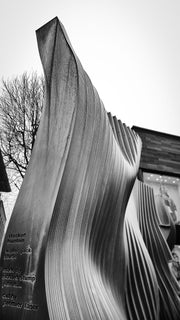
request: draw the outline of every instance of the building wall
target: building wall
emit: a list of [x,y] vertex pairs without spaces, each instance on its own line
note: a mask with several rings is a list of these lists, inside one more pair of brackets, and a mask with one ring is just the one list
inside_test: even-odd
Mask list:
[[[164,133],[133,126],[132,128],[140,137],[142,141],[142,150],[141,154],[140,167],[138,175],[138,178],[146,183],[152,187],[156,196],[159,192],[160,183],[166,187],[167,190],[170,197],[174,202],[177,208],[176,213],[177,218],[176,225],[176,244],[180,245],[180,137]],[[174,177],[174,181],[170,184],[166,183],[168,176],[170,178]],[[157,175],[157,179],[158,183],[154,183],[156,182],[151,180],[150,176],[155,176],[153,175]],[[163,180],[160,182],[160,176]],[[176,182],[173,187],[173,183]],[[149,181],[148,177],[149,174]]]
[[142,141],[142,151],[140,164],[140,168],[144,171],[154,172],[158,172],[175,176],[180,176],[180,137],[168,134],[150,130],[134,126],[133,125],[133,130],[137,132],[140,137]]

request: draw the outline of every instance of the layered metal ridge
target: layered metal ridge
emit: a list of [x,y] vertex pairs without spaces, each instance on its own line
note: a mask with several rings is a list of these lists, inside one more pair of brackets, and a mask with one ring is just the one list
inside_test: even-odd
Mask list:
[[156,206],[155,201],[153,189],[147,185],[139,182],[138,191],[138,218],[140,230],[146,246],[152,261],[156,274],[159,289],[160,305],[160,320],[178,320],[180,317],[180,287],[169,266],[169,263],[172,259],[172,255],[167,243],[160,229],[159,224],[159,220]]
[[125,219],[125,228],[126,260],[126,268],[127,272],[126,277],[126,304],[128,316],[129,320],[159,320],[159,291],[157,279],[154,267],[146,246],[145,245],[140,229],[138,217],[138,207],[139,203],[138,194],[139,181],[137,179],[132,192],[129,200],[126,212]]
[[[54,208],[48,236],[45,266],[45,277],[47,301],[50,319],[93,319],[127,319],[123,286],[125,285],[125,269],[123,228],[125,211],[127,203],[138,169],[141,145],[140,140],[135,133],[130,131],[123,125],[119,124],[116,130],[112,130],[108,117],[96,91],[74,53],[73,58],[76,64],[77,72],[77,94],[75,98],[77,107],[75,121],[71,143],[61,183]],[[115,135],[121,130],[125,130],[125,134],[121,136],[121,144]]]
[[32,156],[10,220],[3,247],[1,262],[1,314],[4,320],[69,319],[119,319],[127,319],[125,299],[125,265],[124,220],[125,210],[138,169],[141,145],[140,138],[123,124],[115,120],[110,122],[101,100],[73,50],[62,24],[55,18],[37,31],[38,44],[46,81],[46,94],[45,105]]

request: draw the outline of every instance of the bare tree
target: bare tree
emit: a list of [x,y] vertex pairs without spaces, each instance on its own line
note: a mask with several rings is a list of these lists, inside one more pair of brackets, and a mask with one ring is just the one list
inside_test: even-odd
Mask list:
[[2,80],[2,87],[0,97],[0,146],[11,185],[14,184],[19,189],[26,171],[33,147],[35,141],[43,106],[44,94],[44,80],[35,73],[30,74],[24,73],[23,75],[15,77],[11,80]]

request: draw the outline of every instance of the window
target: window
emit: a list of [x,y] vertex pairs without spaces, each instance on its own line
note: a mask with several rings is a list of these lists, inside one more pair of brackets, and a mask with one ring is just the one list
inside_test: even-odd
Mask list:
[[[175,177],[156,174],[151,173],[147,173],[143,173],[144,182],[153,188],[155,196],[156,203],[162,203],[164,208],[165,208],[166,213],[168,213],[176,224],[180,224],[180,179],[179,177]],[[166,217],[161,215],[165,211],[162,211],[159,216],[162,223],[166,221]]]

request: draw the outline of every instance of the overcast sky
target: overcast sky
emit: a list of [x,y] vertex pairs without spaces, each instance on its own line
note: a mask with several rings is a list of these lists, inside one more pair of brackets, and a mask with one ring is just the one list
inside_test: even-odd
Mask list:
[[49,1],[37,0],[1,0],[0,13],[0,31],[1,35],[0,56],[0,78],[9,78],[21,74],[25,71],[36,71],[41,75],[42,69],[37,46],[35,30],[56,16],[61,20],[67,32],[74,49],[97,90],[104,104],[106,109],[130,126],[135,125],[176,135],[180,135],[180,0],[174,0],[75,0],[53,0]]

